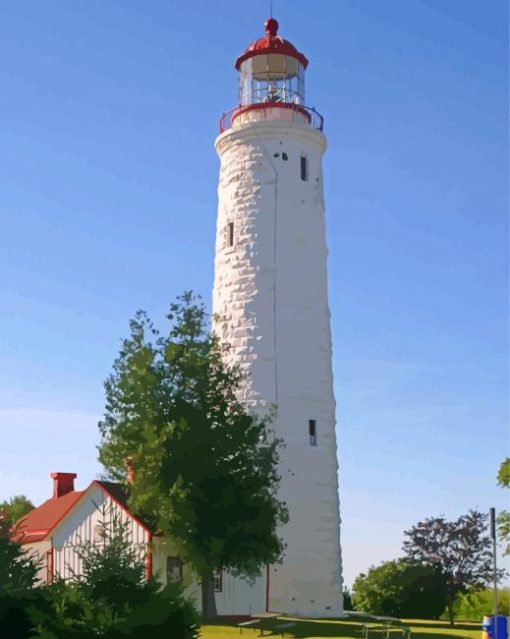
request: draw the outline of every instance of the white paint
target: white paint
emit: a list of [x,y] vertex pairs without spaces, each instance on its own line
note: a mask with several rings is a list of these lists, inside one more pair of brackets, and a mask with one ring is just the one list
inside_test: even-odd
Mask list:
[[[224,570],[222,574],[221,591],[215,592],[215,599],[217,614],[226,616],[233,615],[240,615],[265,611],[265,575],[261,575],[252,582],[238,577],[233,576]],[[153,564],[154,576],[163,584],[167,583],[166,565],[168,556],[176,556],[177,552],[173,550],[171,540],[155,537],[152,544],[153,550]],[[201,587],[198,579],[186,564],[183,564],[183,584],[186,597],[191,600],[200,613],[202,606]]]
[[[326,145],[325,137],[306,123],[267,119],[261,122],[258,115],[252,121],[234,122],[234,127],[217,137],[216,148],[221,161],[213,301],[214,327],[220,338],[231,345],[230,358],[241,366],[246,375],[241,398],[253,411],[267,412],[273,404],[277,406],[277,417],[273,425],[276,436],[284,439],[286,447],[281,452],[280,470],[281,478],[280,498],[288,503],[290,521],[280,532],[287,546],[283,565],[272,567],[270,573],[270,609],[287,613],[314,616],[333,616],[342,614],[340,530],[330,324],[327,296],[327,258],[321,161]],[[310,446],[308,420],[317,420],[317,446]],[[226,247],[225,230],[229,222],[234,222],[234,247]],[[308,162],[308,180],[301,180],[300,163],[302,155]]]
[[41,585],[47,582],[48,570],[48,553],[51,548],[51,540],[43,540],[39,542],[27,543],[22,546],[23,550],[37,565],[36,585]]
[[123,508],[97,485],[93,483],[72,510],[52,532],[51,537],[54,554],[54,571],[56,577],[70,580],[82,574],[82,561],[79,556],[79,548],[86,542],[97,544],[101,543],[95,532],[103,525],[110,526],[114,519],[126,525],[126,530],[128,537],[137,551],[141,561],[145,561],[149,536],[146,530]]

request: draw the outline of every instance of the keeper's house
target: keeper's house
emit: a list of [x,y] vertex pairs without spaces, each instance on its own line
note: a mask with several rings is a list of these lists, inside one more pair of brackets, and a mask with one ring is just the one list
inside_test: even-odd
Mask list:
[[[172,549],[172,544],[161,536],[155,534],[151,527],[131,513],[128,506],[128,493],[123,485],[113,482],[93,480],[85,490],[75,490],[74,481],[77,475],[73,473],[56,472],[49,475],[53,480],[53,496],[17,522],[13,529],[12,540],[22,544],[28,553],[40,562],[39,576],[40,582],[50,583],[57,579],[72,580],[80,577],[82,573],[82,563],[79,552],[84,543],[102,544],[105,527],[111,526],[114,521],[122,522],[128,537],[146,568],[146,578],[154,576],[164,584],[170,581],[181,582],[197,607],[201,607],[200,588],[196,580]],[[266,610],[266,600],[264,596],[266,590],[265,573],[252,584],[219,569],[215,574],[215,593],[217,613],[224,616],[249,614]]]

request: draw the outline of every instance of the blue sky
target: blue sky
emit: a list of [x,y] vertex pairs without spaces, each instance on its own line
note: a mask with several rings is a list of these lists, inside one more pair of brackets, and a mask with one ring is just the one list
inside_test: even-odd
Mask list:
[[[324,164],[340,471],[343,551],[347,584],[370,564],[399,555],[403,531],[421,518],[442,513],[453,518],[471,508],[504,507],[507,495],[494,483],[498,464],[508,452],[507,242],[508,238],[507,8],[505,0],[389,0],[383,3],[366,0],[274,1],[280,32],[308,56],[307,102],[323,113],[329,146]],[[23,492],[38,503],[50,494],[50,471],[78,471],[78,487],[87,484],[100,469],[96,461],[97,421],[103,410],[103,384],[134,312],[141,306],[159,321],[173,297],[189,288],[211,300],[218,164],[213,146],[220,114],[236,105],[235,57],[262,32],[267,11],[263,3],[118,0],[12,3],[2,6],[0,24],[0,427],[0,499]]]

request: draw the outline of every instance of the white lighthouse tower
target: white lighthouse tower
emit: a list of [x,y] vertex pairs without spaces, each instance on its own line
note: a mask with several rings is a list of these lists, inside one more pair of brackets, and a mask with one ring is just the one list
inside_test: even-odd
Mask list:
[[265,585],[267,609],[286,613],[320,617],[339,616],[342,612],[342,582],[338,488],[330,322],[327,294],[327,258],[321,161],[326,146],[321,115],[305,106],[304,81],[308,60],[292,44],[278,35],[278,22],[271,18],[265,23],[266,35],[250,45],[235,63],[239,74],[239,106],[221,119],[221,131],[215,144],[221,162],[213,302],[215,329],[221,338],[231,344],[231,356],[247,374],[242,398],[253,411],[264,412],[276,405],[276,417],[271,427],[285,443],[280,462],[281,485],[279,497],[287,503],[290,521],[279,531],[286,545],[283,564],[269,567]]

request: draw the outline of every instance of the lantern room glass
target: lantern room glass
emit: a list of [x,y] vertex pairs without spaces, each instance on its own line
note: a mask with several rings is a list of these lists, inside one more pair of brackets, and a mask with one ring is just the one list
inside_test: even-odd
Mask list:
[[304,104],[305,93],[304,88],[304,68],[296,58],[279,54],[261,54],[249,58],[242,63],[240,67],[240,106],[247,106],[253,104],[274,102],[278,103]]

